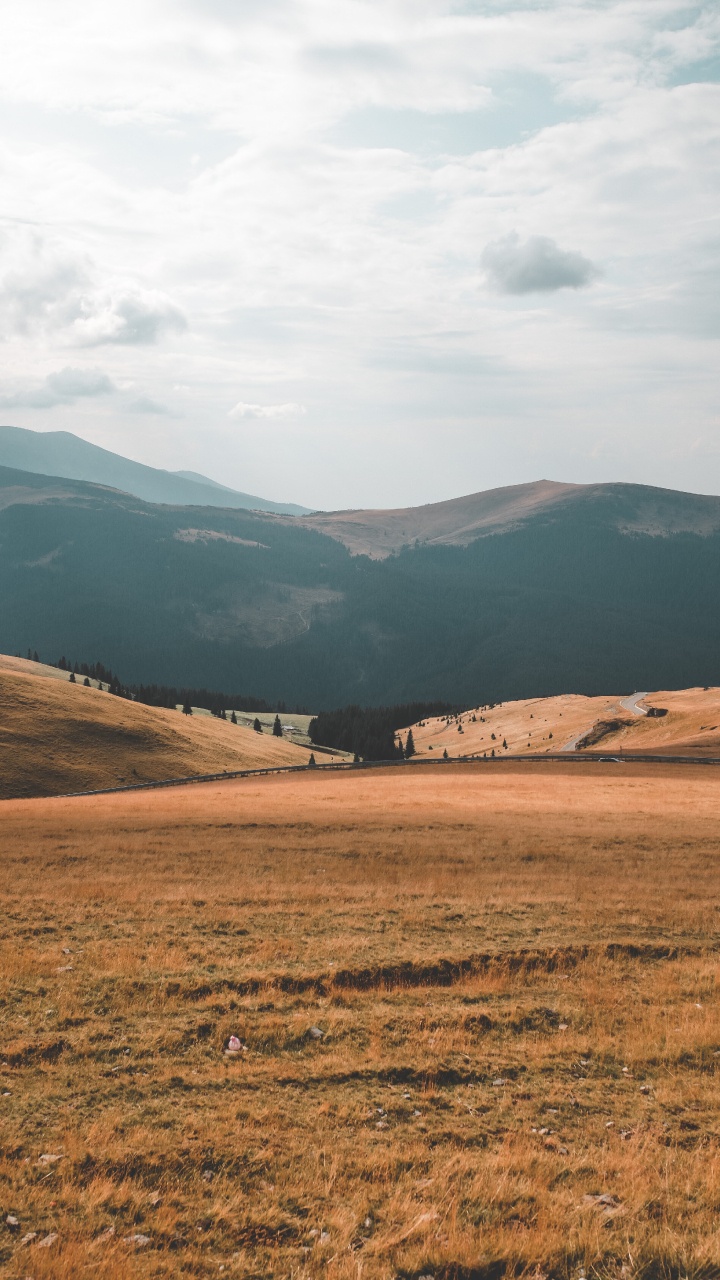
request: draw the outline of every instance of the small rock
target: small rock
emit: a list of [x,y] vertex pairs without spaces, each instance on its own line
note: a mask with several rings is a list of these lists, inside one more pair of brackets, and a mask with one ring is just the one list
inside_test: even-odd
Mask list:
[[133,1246],[137,1248],[141,1248],[145,1247],[151,1243],[151,1238],[141,1233],[134,1233],[123,1238],[125,1243]]
[[9,1097],[11,1096],[11,1092],[9,1091],[4,1091],[2,1095],[4,1097]]
[[26,1246],[30,1244],[37,1239],[38,1233],[34,1231],[32,1231],[25,1234],[20,1241],[21,1245]]
[[58,1233],[50,1233],[38,1242],[37,1248],[49,1248],[58,1240]]
[[63,1157],[61,1154],[51,1153],[45,1153],[40,1155],[37,1163],[44,1166],[50,1166],[60,1161]]
[[503,1078],[499,1078],[492,1081],[493,1087],[502,1087],[504,1086],[509,1082]]
[[380,1130],[384,1130],[388,1128],[387,1122],[383,1120],[376,1121],[376,1129]]
[[6,1224],[11,1231],[17,1230],[20,1225],[19,1219],[15,1215],[9,1214],[6,1218]]
[[214,1174],[212,1170],[207,1169],[203,1171],[202,1177],[205,1181],[210,1182],[214,1179]]
[[558,1024],[558,1030],[563,1031],[567,1030],[569,1025],[569,1024],[565,1023],[562,1023]]
[[607,1121],[605,1127],[609,1129],[609,1128],[614,1127],[614,1122],[612,1121]]
[[412,1114],[416,1118],[421,1116],[421,1111],[417,1109],[415,1109]]
[[608,1193],[596,1195],[585,1195],[582,1199],[582,1203],[599,1211],[604,1225],[608,1226],[613,1219],[621,1215],[625,1212],[625,1208],[615,1197]]
[[100,1245],[109,1242],[115,1235],[115,1226],[110,1226],[94,1240],[94,1245]]
[[319,1242],[322,1244],[328,1242],[330,1238],[330,1233],[324,1230],[320,1232]]
[[68,947],[64,947],[63,946],[62,951],[64,955],[68,955],[72,954],[72,949]]
[[642,1085],[639,1090],[641,1094],[645,1095],[649,1095],[651,1092],[651,1088],[647,1085]]
[[229,1055],[235,1055],[247,1051],[247,1046],[241,1042],[239,1038],[235,1035],[231,1035],[225,1050],[225,1053]]
[[324,1038],[325,1032],[320,1028],[316,1026],[313,1026],[308,1029],[307,1035],[311,1038],[315,1040],[320,1040]]
[[65,973],[73,970],[73,964],[69,964],[67,965],[61,966],[56,969],[56,973]]

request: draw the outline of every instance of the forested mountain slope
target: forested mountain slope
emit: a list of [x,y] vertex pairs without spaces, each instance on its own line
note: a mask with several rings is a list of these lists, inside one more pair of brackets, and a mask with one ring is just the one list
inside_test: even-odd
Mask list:
[[104,661],[132,681],[253,689],[259,696],[323,708],[355,702],[367,705],[437,699],[470,705],[492,700],[577,692],[683,687],[719,683],[720,647],[720,500],[633,486],[588,486],[468,545],[417,545],[379,559],[352,554],[342,543],[301,520],[249,511],[155,506],[102,487],[0,469],[0,650],[25,652],[28,646],[53,661],[64,652]]

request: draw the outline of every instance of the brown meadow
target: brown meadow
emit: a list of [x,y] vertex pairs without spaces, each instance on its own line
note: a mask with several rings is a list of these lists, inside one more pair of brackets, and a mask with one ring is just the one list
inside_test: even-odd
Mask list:
[[[0,1268],[14,1278],[210,1276],[373,1278],[544,1276],[708,1276],[720,1273],[720,1140],[716,1083],[720,1064],[718,824],[720,801],[716,771],[704,766],[501,763],[338,774],[312,773],[95,798],[7,801],[0,806],[3,1028],[0,1063]],[[231,1033],[246,1047],[232,1058],[223,1052]]]

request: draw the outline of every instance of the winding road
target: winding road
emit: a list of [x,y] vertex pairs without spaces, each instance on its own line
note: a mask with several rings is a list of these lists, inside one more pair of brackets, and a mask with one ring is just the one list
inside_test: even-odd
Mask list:
[[[639,706],[639,701],[649,695],[647,691],[643,692],[638,692],[623,699],[619,700],[618,707],[638,716],[645,716],[648,714],[647,709]],[[567,752],[576,750],[578,742],[588,734],[593,726],[591,725],[578,734],[561,748],[562,752]]]

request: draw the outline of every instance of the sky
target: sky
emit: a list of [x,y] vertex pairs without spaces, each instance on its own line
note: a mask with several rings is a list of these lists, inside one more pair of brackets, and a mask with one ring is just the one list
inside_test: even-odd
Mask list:
[[66,430],[152,466],[194,470],[249,493],[326,509],[419,504],[533,479],[631,481],[720,494],[720,5],[661,0],[122,0],[25,0],[0,11],[0,422],[42,431]]

